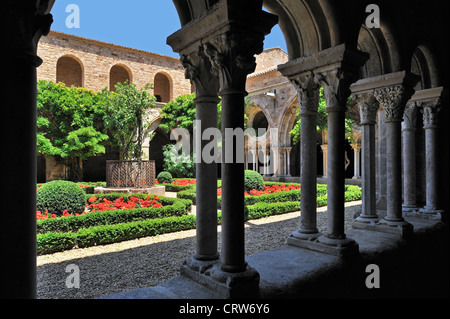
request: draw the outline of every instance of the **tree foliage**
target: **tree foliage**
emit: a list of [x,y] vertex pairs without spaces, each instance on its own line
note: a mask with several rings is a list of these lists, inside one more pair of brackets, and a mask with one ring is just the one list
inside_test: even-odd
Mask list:
[[150,94],[151,84],[147,84],[141,90],[137,89],[134,83],[129,83],[125,82],[124,84],[120,83],[115,84],[116,92],[112,92],[106,89],[102,91],[105,99],[103,121],[108,134],[111,139],[111,143],[119,147],[121,160],[127,160],[134,159],[138,160],[142,158],[142,147],[144,140],[150,133],[150,124],[147,120],[148,111],[156,105],[156,98]]
[[56,83],[42,80],[38,82],[37,91],[37,152],[43,155],[54,157],[68,167],[68,179],[76,181],[80,181],[82,177],[81,162],[89,157],[105,153],[104,143],[109,137],[101,131],[102,113],[101,102],[102,98],[99,94],[85,88],[69,87],[62,83]]
[[[328,118],[326,110],[326,102],[325,98],[323,94],[323,88],[320,88],[319,101],[317,119],[317,131],[328,130]],[[351,143],[352,139],[352,125],[356,122],[353,117],[351,113],[354,102],[349,98],[347,105],[347,109],[345,121],[345,136]],[[301,120],[299,113],[299,109],[297,109],[297,119],[295,124],[293,128],[290,133],[293,139],[293,144],[296,144],[300,142]]]

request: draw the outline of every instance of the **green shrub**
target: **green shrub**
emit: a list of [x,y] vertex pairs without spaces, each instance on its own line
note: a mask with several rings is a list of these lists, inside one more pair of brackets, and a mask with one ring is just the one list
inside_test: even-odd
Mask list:
[[258,172],[251,170],[245,170],[244,183],[244,190],[248,192],[254,189],[262,191],[263,189],[264,191],[264,182],[263,178]]
[[72,214],[82,214],[86,206],[85,192],[75,183],[67,181],[57,180],[42,185],[37,191],[36,195],[37,211],[44,212],[46,209],[50,214],[54,214],[57,216],[61,216],[65,210]]
[[168,183],[168,184],[172,183],[172,176],[169,172],[165,171],[163,171],[158,174],[157,179],[159,183]]

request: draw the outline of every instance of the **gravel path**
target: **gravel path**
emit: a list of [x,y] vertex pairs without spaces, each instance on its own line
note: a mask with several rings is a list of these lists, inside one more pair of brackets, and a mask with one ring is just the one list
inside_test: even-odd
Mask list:
[[[180,263],[195,252],[195,230],[179,232],[144,238],[113,244],[73,250],[37,257],[37,296],[41,299],[76,299],[97,298],[114,293],[144,287],[155,286],[168,279],[179,274]],[[250,255],[284,246],[288,235],[298,228],[299,211],[246,222],[245,232],[246,240],[246,254]],[[66,267],[71,264],[76,264],[80,270],[80,288],[66,288],[66,280],[71,273],[66,271]],[[346,228],[351,229],[350,223],[355,213],[361,206],[361,201],[346,203]],[[326,207],[318,208],[318,227],[320,231],[324,232],[326,228]],[[219,252],[221,247],[220,238],[221,226],[218,227]]]

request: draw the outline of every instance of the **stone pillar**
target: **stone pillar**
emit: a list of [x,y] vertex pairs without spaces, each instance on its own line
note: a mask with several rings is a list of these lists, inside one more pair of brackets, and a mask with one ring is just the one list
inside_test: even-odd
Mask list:
[[328,144],[323,144],[322,143],[321,148],[323,152],[323,178],[326,178],[327,176],[327,171],[328,153]]
[[219,79],[219,94],[222,98],[222,245],[220,263],[213,266],[201,274],[192,274],[191,278],[207,286],[227,298],[250,297],[259,294],[259,273],[246,264],[245,257],[244,217],[244,100],[247,93],[245,89],[247,75],[255,71],[256,64],[254,55],[262,53],[264,36],[268,34],[273,26],[277,23],[277,17],[262,10],[262,1],[241,2],[239,8],[235,7],[236,1],[225,0],[219,2],[196,20],[192,21],[167,39],[174,51],[179,52],[176,48],[185,48],[200,44],[205,55],[209,60],[211,74]]
[[[3,83],[2,94],[2,115],[12,126],[2,125],[2,134],[13,138],[5,139],[4,147],[9,151],[2,159],[3,168],[3,176],[8,182],[8,187],[4,188],[3,193],[8,200],[3,202],[2,209],[6,212],[15,212],[4,222],[0,236],[0,244],[2,255],[0,263],[0,299],[23,299],[36,298],[36,117],[36,105],[37,87],[36,68],[40,66],[42,61],[36,54],[38,42],[42,35],[47,35],[53,20],[50,11],[54,1],[32,1],[7,1],[2,3],[2,29],[6,31],[4,35],[4,43],[2,51],[5,59],[3,71],[8,80]],[[20,201],[20,207],[16,206]]]
[[422,111],[423,115],[423,121],[425,133],[426,179],[426,206],[419,211],[428,218],[441,219],[443,211],[441,208],[441,204],[439,196],[440,190],[438,189],[439,185],[439,175],[440,171],[439,162],[439,144],[438,146],[439,113],[441,109],[442,101],[440,97],[430,101],[424,102]]
[[[301,229],[290,237],[289,241],[298,243],[303,247],[344,257],[358,252],[358,244],[353,240],[346,237],[344,230],[344,218],[345,202],[344,198],[345,182],[344,148],[345,138],[345,114],[347,100],[350,94],[349,85],[358,79],[359,69],[369,57],[365,54],[346,48],[345,43],[332,48],[321,51],[308,57],[296,59],[278,67],[279,71],[290,79],[293,84],[298,87],[314,81],[317,86],[321,85],[324,89],[324,94],[327,102],[328,122],[328,158],[327,162],[328,188],[328,222],[327,233],[315,239],[307,240],[300,240]],[[300,196],[306,196],[308,200],[301,198],[301,205],[306,203],[310,208],[311,213],[307,213],[305,208],[301,207],[301,215],[308,216],[307,221],[301,221],[303,227],[317,236],[315,225],[315,209],[314,201],[316,182],[316,157],[316,147],[315,143],[316,127],[312,120],[304,122],[302,117],[302,141],[308,135],[308,142],[303,142],[310,148],[308,152],[305,145],[301,151],[302,165],[306,162],[312,167],[301,167],[302,191]],[[318,99],[318,94],[306,91],[307,98]],[[295,79],[302,74],[305,80]],[[299,96],[299,102],[304,97]],[[317,111],[318,100],[315,106]],[[311,108],[314,103],[308,104]],[[304,126],[308,127],[303,132]],[[305,195],[305,188],[308,190]]]
[[269,163],[268,157],[268,153],[269,153],[267,148],[265,147],[264,146],[263,153],[263,175],[266,176],[268,175],[268,161]]
[[322,244],[334,246],[339,250],[343,249],[347,249],[352,253],[358,250],[358,244],[352,239],[347,237],[344,230],[345,212],[345,123],[345,117],[347,100],[350,95],[350,85],[357,80],[357,73],[355,69],[346,69],[341,67],[331,66],[316,74],[316,80],[322,85],[327,105],[328,121],[328,143],[327,182],[328,206],[327,215],[328,217],[327,232],[318,239]]
[[359,92],[356,83],[351,87],[352,93],[353,91],[352,97],[358,104],[360,116],[361,136],[362,158],[362,209],[361,213],[352,224],[353,227],[358,228],[365,228],[366,224],[375,224],[379,219],[376,212],[376,191],[375,168],[375,128],[377,112],[379,107],[379,103],[375,98],[372,91]]
[[408,235],[412,230],[412,225],[403,219],[402,212],[402,192],[401,159],[401,122],[403,119],[403,115],[406,104],[414,92],[413,85],[418,81],[404,71],[392,74],[391,84],[374,90],[374,95],[380,104],[384,112],[386,125],[387,143],[386,147],[387,153],[387,213],[380,223],[395,229],[394,233],[400,231],[402,236]]
[[203,136],[205,130],[217,128],[217,105],[220,101],[217,95],[219,84],[217,77],[212,76],[210,70],[211,66],[208,58],[204,56],[203,48],[201,46],[196,50],[189,53],[181,51],[181,61],[186,71],[186,78],[190,79],[195,88],[196,120],[194,127],[194,141],[196,157],[196,238],[197,242],[196,249],[196,253],[186,261],[186,265],[195,271],[202,272],[213,264],[218,262],[219,255],[217,248],[218,244],[217,239],[217,164],[216,159],[206,161],[205,157],[202,153],[205,146],[217,140],[219,136]]
[[302,159],[300,163],[301,169],[300,183],[302,188],[300,194],[301,213],[299,223],[299,229],[292,234],[287,240],[288,244],[303,247],[306,241],[317,238],[322,234],[318,232],[317,225],[317,163],[316,140],[316,132],[317,112],[319,100],[319,91],[320,87],[314,80],[314,76],[312,72],[307,72],[291,78],[291,82],[297,88],[300,109],[301,125],[301,129],[300,150]]
[[280,163],[280,147],[274,147],[272,148],[273,152],[273,177],[277,177],[281,176]]
[[361,144],[359,143],[355,143],[357,144],[351,144],[352,148],[354,151],[354,174],[353,179],[359,179],[361,178],[360,167],[360,158]]
[[403,150],[403,203],[402,207],[404,212],[410,212],[415,210],[418,208],[416,204],[416,123],[418,102],[413,102],[406,105],[403,117],[402,128]]
[[290,155],[292,148],[293,147],[287,147],[286,150],[286,160],[287,164],[286,162],[287,168],[286,174],[289,178],[291,176],[290,171]]

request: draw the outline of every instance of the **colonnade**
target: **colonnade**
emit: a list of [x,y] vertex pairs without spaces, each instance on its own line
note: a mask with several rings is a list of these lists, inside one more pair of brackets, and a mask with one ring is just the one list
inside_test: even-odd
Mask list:
[[[403,212],[430,218],[438,218],[442,212],[438,188],[439,163],[438,132],[440,111],[446,96],[442,87],[413,93],[417,78],[405,71],[397,72],[358,81],[359,70],[369,58],[366,54],[341,44],[279,66],[279,71],[290,80],[297,90],[300,104],[301,128],[301,212],[298,229],[288,237],[288,244],[346,257],[358,254],[358,243],[346,236],[344,226],[344,199],[345,181],[344,168],[345,114],[347,101],[351,93],[357,101],[361,116],[362,138],[362,214],[354,221],[354,227],[391,232],[404,236],[412,232],[412,225],[405,220]],[[236,158],[245,151],[237,148],[235,139],[226,139],[225,129],[243,129],[245,86],[247,75],[255,70],[255,55],[262,52],[264,37],[277,22],[277,17],[262,10],[260,1],[242,1],[239,8],[233,8],[235,1],[221,1],[211,7],[207,13],[188,23],[166,40],[175,52],[179,52],[187,77],[195,84],[197,119],[202,121],[202,130],[216,127],[218,97],[222,97],[222,148],[234,149],[232,162],[222,159],[222,247],[219,255],[217,235],[216,164],[201,160],[197,165],[197,240],[196,251],[182,266],[181,273],[229,298],[258,296],[260,274],[245,261],[244,212],[244,163]],[[36,294],[36,221],[35,216],[36,156],[36,69],[42,61],[36,54],[36,47],[41,35],[48,33],[52,20],[49,12],[53,1],[31,2],[25,4],[7,3],[4,21],[9,28],[6,34],[9,58],[6,70],[12,83],[20,83],[4,93],[4,116],[12,123],[22,123],[21,131],[7,147],[11,154],[21,154],[19,158],[11,156],[5,157],[6,179],[12,183],[6,195],[20,194],[27,199],[18,210],[14,201],[5,202],[4,210],[16,212],[1,236],[3,259],[0,270],[3,298],[34,298]],[[320,86],[324,88],[328,117],[327,170],[328,195],[327,228],[323,234],[318,231],[316,203],[317,187],[316,122]],[[379,108],[384,113],[387,133],[387,216],[378,216],[376,209],[375,186],[375,119]],[[425,133],[426,185],[426,206],[419,208],[415,197],[414,160],[415,118],[421,111]],[[284,152],[286,172],[289,173],[289,150],[277,148],[277,152]],[[196,143],[198,155],[209,141]]]

